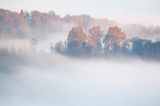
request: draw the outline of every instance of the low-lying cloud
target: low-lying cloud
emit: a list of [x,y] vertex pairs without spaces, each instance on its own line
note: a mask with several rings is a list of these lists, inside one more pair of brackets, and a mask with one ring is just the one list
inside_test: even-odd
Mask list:
[[58,106],[91,106],[89,105],[96,106],[100,105],[103,106],[109,105],[116,106],[134,106],[136,103],[136,106],[156,106],[160,105],[159,99],[160,97],[160,77],[159,79],[160,71],[159,72],[160,67],[159,63],[153,62],[146,62],[139,59],[131,60],[112,60],[92,58],[93,59],[81,59],[65,57],[55,53],[38,52],[38,53],[29,52],[24,54],[5,53],[7,55],[0,55],[1,60],[0,61],[0,105],[3,106],[53,106],[53,105]]

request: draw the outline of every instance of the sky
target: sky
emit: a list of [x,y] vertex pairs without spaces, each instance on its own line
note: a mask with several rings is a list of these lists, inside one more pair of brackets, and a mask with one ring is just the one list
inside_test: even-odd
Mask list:
[[18,11],[18,12],[22,9],[28,11],[34,10],[38,10],[43,12],[47,12],[51,10],[55,11],[57,14],[63,16],[67,14],[73,15],[86,14],[93,16],[91,17],[100,18],[107,18],[111,20],[115,20],[121,23],[129,23],[144,24],[149,25],[151,24],[156,25],[160,25],[160,0],[0,0],[0,8],[7,9],[9,9],[13,11]]

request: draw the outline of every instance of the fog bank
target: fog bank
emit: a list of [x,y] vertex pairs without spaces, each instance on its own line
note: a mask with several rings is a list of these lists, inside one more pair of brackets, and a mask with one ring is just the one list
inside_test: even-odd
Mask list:
[[160,96],[160,64],[155,62],[145,62],[139,59],[133,60],[119,61],[103,59],[78,59],[61,56],[61,55],[54,53],[53,54],[49,53],[42,52],[40,53],[27,53],[22,55],[6,54],[6,56],[1,56],[0,65],[0,105],[3,106],[76,106],[100,106],[98,105],[105,106],[107,105],[112,106],[159,106],[160,104],[159,100]]

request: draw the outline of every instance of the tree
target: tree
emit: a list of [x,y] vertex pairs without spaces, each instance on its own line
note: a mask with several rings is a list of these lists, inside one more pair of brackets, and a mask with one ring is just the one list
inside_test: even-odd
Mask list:
[[69,41],[67,44],[67,53],[72,56],[79,56],[80,54],[80,44],[76,41],[78,40],[72,40],[74,41]]
[[81,47],[80,45],[81,55],[87,56],[91,56],[91,55],[93,52],[93,46],[86,42],[82,42]]
[[[64,48],[65,50],[63,42],[61,41],[55,44],[55,48],[56,52],[60,53],[64,53]],[[51,47],[51,49],[52,49],[52,48]]]
[[104,39],[103,42],[105,46],[105,52],[108,53],[112,53],[112,54],[123,50],[120,49],[122,49],[121,46],[123,42],[124,40],[125,42],[126,36],[124,32],[123,33],[121,29],[116,26],[114,27],[110,27],[107,34],[106,34]]
[[79,44],[84,41],[85,41],[87,37],[85,33],[83,31],[82,27],[78,26],[77,27],[73,27],[71,31],[70,31],[68,35],[67,42],[73,41],[77,41],[78,44],[79,42]]

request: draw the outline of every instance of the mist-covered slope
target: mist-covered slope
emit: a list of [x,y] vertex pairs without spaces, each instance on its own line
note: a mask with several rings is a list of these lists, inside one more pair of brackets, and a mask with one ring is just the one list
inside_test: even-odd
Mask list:
[[57,32],[63,32],[67,31],[72,27],[76,25],[79,25],[87,29],[92,26],[99,25],[106,27],[117,24],[113,21],[112,21],[105,19],[95,19],[87,15],[83,15],[75,16],[66,15],[65,17],[61,17],[58,15],[54,13],[56,12],[51,11],[47,13],[45,13],[37,11],[28,12],[21,10],[21,12],[19,13],[8,10],[0,9],[0,36],[19,37],[21,38],[26,37],[42,36],[44,37],[48,35],[49,34],[53,34]]
[[64,32],[68,32],[72,27],[77,26],[81,26],[86,31],[95,26],[100,26],[102,30],[102,31],[107,32],[107,29],[108,31],[109,27],[118,25],[119,26],[125,31],[128,37],[133,37],[154,38],[159,38],[160,30],[159,26],[149,26],[149,27],[144,25],[132,24],[124,25],[123,23],[119,23],[111,19],[103,18],[97,19],[92,17],[88,15],[72,15],[74,16],[68,15],[62,17],[58,15],[53,11],[46,13],[38,11],[35,11],[29,12],[21,10],[19,13],[8,10],[2,9],[0,9],[0,37],[11,37],[16,38],[14,37],[23,38],[30,37],[28,38],[39,37],[44,37],[48,35],[51,35],[51,33],[53,37],[55,33],[59,32],[63,33]]

